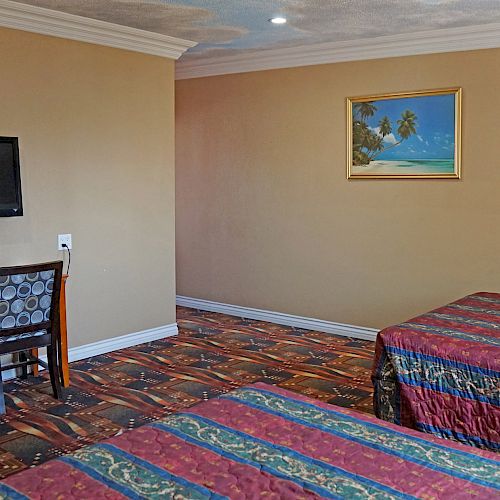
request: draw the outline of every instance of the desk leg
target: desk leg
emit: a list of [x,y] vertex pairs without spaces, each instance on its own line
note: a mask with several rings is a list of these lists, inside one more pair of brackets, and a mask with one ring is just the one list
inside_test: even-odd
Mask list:
[[60,348],[60,366],[62,382],[63,387],[69,387],[69,376],[68,353],[67,330],[66,307],[66,294],[65,290],[66,286],[66,282],[69,276],[66,273],[62,278],[60,297],[60,333],[61,337]]
[[[63,275],[62,279],[60,295],[60,333],[61,337],[59,357],[62,387],[69,387],[69,377],[68,354],[67,331],[66,308],[66,297],[65,288],[68,275]],[[34,376],[38,376],[39,370],[39,366],[35,363],[32,367],[32,372]],[[38,357],[38,349],[32,349],[31,352],[32,356]],[[1,408],[0,413],[1,415]]]
[[[33,364],[32,367],[32,373],[34,376],[38,376],[39,372],[39,368],[38,364]],[[38,350],[39,349],[35,348],[30,350],[31,354],[34,357],[38,357]]]

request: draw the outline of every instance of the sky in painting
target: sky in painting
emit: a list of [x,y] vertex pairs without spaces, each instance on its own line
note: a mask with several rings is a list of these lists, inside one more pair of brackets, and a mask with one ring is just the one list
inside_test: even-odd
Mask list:
[[417,134],[412,136],[398,145],[379,155],[377,160],[396,160],[407,159],[411,160],[426,159],[452,159],[454,155],[454,137],[455,115],[454,107],[455,97],[453,93],[448,95],[424,96],[408,98],[380,100],[373,103],[378,110],[373,117],[368,118],[367,123],[378,134],[378,123],[382,117],[387,116],[392,124],[392,133],[384,138],[384,145],[387,147],[398,142],[400,138],[397,133],[397,120],[401,118],[401,114],[407,109],[413,111],[417,117],[416,124]]

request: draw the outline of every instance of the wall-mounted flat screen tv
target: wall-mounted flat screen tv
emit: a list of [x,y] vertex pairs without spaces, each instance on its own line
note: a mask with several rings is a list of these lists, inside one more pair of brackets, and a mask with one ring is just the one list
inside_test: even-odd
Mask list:
[[11,137],[0,137],[0,217],[17,216],[23,215],[20,170],[18,139]]

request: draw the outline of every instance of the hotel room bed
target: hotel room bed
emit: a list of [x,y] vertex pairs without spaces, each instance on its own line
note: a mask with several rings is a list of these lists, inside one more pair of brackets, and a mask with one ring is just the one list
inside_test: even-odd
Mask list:
[[490,498],[500,495],[499,461],[494,453],[468,447],[381,421],[373,417],[313,400],[281,389],[258,383],[229,393],[158,421],[12,476],[0,483],[0,499],[35,499],[72,498],[101,499],[145,498],[149,499],[182,498],[191,499],[212,498],[257,499],[370,498],[374,499],[417,498],[433,499]]
[[372,377],[375,389],[374,406],[376,416],[384,420],[475,446],[500,451],[500,294],[482,292],[474,294],[403,323],[382,330],[377,337],[375,359]]

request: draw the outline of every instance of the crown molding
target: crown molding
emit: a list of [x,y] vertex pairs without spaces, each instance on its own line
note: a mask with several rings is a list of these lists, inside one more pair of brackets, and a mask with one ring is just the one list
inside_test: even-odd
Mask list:
[[63,38],[128,50],[169,58],[177,59],[189,48],[193,47],[197,43],[177,38],[80,16],[70,14],[7,0],[0,0],[0,26]]
[[176,79],[180,80],[185,79],[245,72],[343,62],[404,56],[494,48],[500,47],[500,22],[482,25],[454,28],[447,28],[350,41],[322,43],[297,47],[265,50],[229,56],[210,57],[191,61],[178,61],[176,65]]

